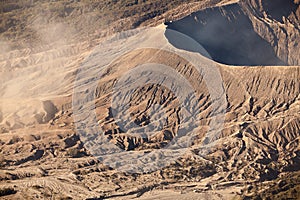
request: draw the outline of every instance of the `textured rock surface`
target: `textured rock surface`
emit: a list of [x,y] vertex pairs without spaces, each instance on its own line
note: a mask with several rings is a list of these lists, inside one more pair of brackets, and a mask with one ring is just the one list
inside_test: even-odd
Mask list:
[[269,43],[271,44],[277,56],[282,60],[290,65],[299,65],[299,44],[298,44],[300,33],[299,25],[300,13],[300,9],[299,2],[295,1],[287,1],[277,0],[272,2],[265,0],[251,0],[249,1],[242,1],[240,3],[249,15],[253,24],[253,26],[257,33]]
[[[250,0],[237,3],[229,1],[203,1],[193,4],[176,4],[165,10],[166,1],[151,2],[162,10],[156,17],[151,17],[152,11],[137,11],[142,7],[149,8],[151,1],[138,1],[127,7],[145,15],[123,16],[124,10],[117,15],[120,19],[113,18],[108,24],[111,28],[95,31],[95,24],[102,24],[95,5],[104,5],[114,9],[128,1],[118,1],[114,4],[79,1],[65,2],[30,1],[19,4],[14,1],[2,1],[10,3],[1,8],[1,39],[0,54],[0,199],[81,199],[92,198],[131,199],[137,197],[141,199],[171,199],[184,198],[188,199],[277,198],[299,199],[300,133],[300,112],[299,21],[299,2],[285,1]],[[206,84],[201,75],[195,71],[192,64],[178,56],[155,50],[134,51],[113,62],[97,85],[95,92],[96,100],[88,103],[96,104],[97,123],[104,131],[105,137],[119,148],[128,152],[146,152],[163,147],[178,135],[178,126],[196,125],[198,128],[191,147],[181,156],[168,166],[150,173],[140,174],[124,173],[105,165],[99,160],[91,155],[76,130],[72,99],[75,79],[81,65],[88,56],[97,54],[97,49],[92,48],[104,40],[98,36],[135,25],[156,25],[164,21],[182,19],[169,24],[169,28],[178,24],[178,30],[195,37],[209,52],[215,60],[244,65],[245,66],[232,66],[211,62],[220,70],[227,102],[224,128],[218,136],[218,143],[204,156],[199,150],[208,127],[213,103]],[[118,126],[111,103],[111,90],[118,78],[122,77],[122,72],[150,59],[164,63],[183,75],[197,90],[198,101],[187,102],[199,111],[193,124],[182,124],[180,103],[174,92],[159,84],[140,85],[132,95],[130,112],[123,115],[141,129],[151,122],[163,128],[148,137],[139,137],[131,135],[124,129]],[[89,83],[99,71],[95,65],[85,76],[79,78],[80,89],[89,92]],[[163,119],[148,114],[154,106],[159,104],[165,106],[158,112],[164,112]],[[48,7],[52,9],[36,19],[34,14],[37,8],[44,9]],[[25,24],[38,20],[41,23],[33,26],[30,33]],[[284,63],[298,66],[247,66],[250,65],[278,65]],[[83,28],[78,33],[67,26]],[[249,43],[245,37],[251,38],[256,42]],[[187,19],[192,27],[187,24],[180,25]],[[42,40],[36,40],[35,32]],[[208,8],[216,4],[217,8]],[[195,36],[192,30],[198,30]],[[150,159],[156,160],[159,156]]]

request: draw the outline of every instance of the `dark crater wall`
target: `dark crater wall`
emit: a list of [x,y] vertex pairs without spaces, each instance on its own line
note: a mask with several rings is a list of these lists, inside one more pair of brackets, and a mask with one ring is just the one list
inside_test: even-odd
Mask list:
[[244,0],[243,3],[248,3],[255,11],[256,9],[256,14],[262,18],[264,13],[269,16],[273,19],[279,22],[284,23],[284,18],[289,18],[295,23],[299,24],[299,17],[297,1],[289,0],[250,0],[246,1]]
[[251,20],[254,28],[257,33],[269,43],[271,44],[277,56],[282,60],[290,65],[300,65],[300,50],[299,46],[300,36],[300,0],[240,0],[240,5]]
[[[289,43],[288,33],[284,36],[278,32],[284,32],[284,24],[280,24],[282,20],[289,16],[297,10],[297,6],[292,2],[283,4],[283,0],[275,0],[273,5],[267,0],[263,2],[257,2],[245,1],[239,4],[234,4],[221,7],[210,8],[193,13],[189,16],[177,21],[167,23],[169,29],[178,31],[191,37],[203,46],[212,59],[220,63],[232,65],[291,65],[299,63],[299,59],[295,55],[291,55],[288,44],[283,45],[282,43]],[[263,19],[266,15],[275,22],[271,26]],[[175,38],[166,35],[171,44],[176,44]],[[299,40],[299,35],[294,33],[292,41]],[[292,48],[295,48],[298,44],[295,42]],[[278,9],[278,6],[284,6],[282,9]],[[281,28],[276,29],[278,23]],[[284,37],[284,40],[279,38],[277,37]],[[278,41],[282,42],[279,45]],[[292,53],[296,53],[294,50]]]

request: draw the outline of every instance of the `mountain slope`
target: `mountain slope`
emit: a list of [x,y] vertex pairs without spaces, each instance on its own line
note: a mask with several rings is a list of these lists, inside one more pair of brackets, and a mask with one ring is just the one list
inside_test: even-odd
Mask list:
[[[130,11],[155,4],[163,10],[154,17],[147,10],[135,15],[111,21],[113,29],[103,29],[103,34],[94,30],[101,21],[99,8],[103,5],[115,9],[128,1],[118,1],[114,4],[104,1],[100,3],[85,1],[25,2],[10,1],[3,7],[1,37],[10,46],[1,46],[0,65],[0,199],[85,199],[89,198],[108,199],[144,199],[163,198],[215,199],[284,198],[298,199],[299,195],[300,137],[300,74],[298,46],[299,34],[299,6],[292,2],[286,4],[282,1],[250,0],[223,6],[228,1],[208,1],[181,5],[179,1],[172,6],[165,2],[139,1],[127,6]],[[165,44],[176,48],[177,54],[155,48],[139,48],[122,55],[105,66],[104,71],[100,66],[110,56],[103,56],[103,47],[117,53],[130,47],[114,49],[127,43],[115,39],[116,46],[109,46],[101,36],[136,25],[146,26],[172,20],[179,19],[168,23],[167,29],[162,25],[155,29],[141,29],[144,37],[136,37],[137,29],[117,38],[130,37],[138,45],[152,38],[158,39],[148,45]],[[100,132],[93,132],[95,137],[104,136],[109,143],[122,152],[111,158],[115,165],[106,164],[94,154],[85,139],[86,127],[77,126],[83,124],[96,126]],[[129,173],[118,166],[122,161],[133,164],[137,155],[146,155],[144,166],[151,168],[151,163],[157,161],[163,164],[160,168],[144,173]],[[195,53],[197,49],[174,40],[169,33],[173,29],[189,35],[205,47],[207,52],[200,48],[203,55]],[[182,57],[179,52],[197,56],[208,69],[214,68],[221,75],[205,78],[205,68],[199,71],[191,60]],[[217,98],[212,94],[214,88],[208,83],[216,83],[217,77],[222,79],[221,95],[227,102],[216,109]],[[167,154],[172,141],[187,145],[176,159],[168,160]],[[143,83],[152,77],[159,77],[156,73],[175,78],[175,86],[164,84],[168,81]],[[150,65],[150,71],[131,70],[146,62],[162,64],[157,66]],[[55,9],[41,16],[30,15],[32,10],[48,8]],[[130,96],[130,102],[122,107],[115,106],[123,99],[117,94],[125,94],[124,99]],[[212,132],[214,144],[205,149],[202,145],[209,143],[206,136]],[[76,100],[87,108],[82,116],[77,114],[82,110],[76,108]],[[191,86],[196,95],[186,95],[191,101],[181,99]],[[33,33],[22,26],[28,21],[33,23]],[[150,154],[161,148],[167,149],[165,154]],[[85,121],[96,115],[96,123]],[[213,60],[228,64],[221,64],[206,58],[208,52]],[[77,90],[84,99],[75,99]],[[127,123],[121,124],[119,119],[128,119]],[[169,66],[166,74],[162,65]],[[114,17],[123,15],[126,11],[122,11]],[[279,66],[283,63],[296,66]],[[220,122],[213,119],[221,116]],[[208,8],[212,5],[219,5],[214,8]],[[278,11],[278,5],[284,8]],[[82,30],[76,32],[82,24]],[[243,66],[234,66],[229,64],[238,64]],[[247,40],[255,41],[254,45]]]

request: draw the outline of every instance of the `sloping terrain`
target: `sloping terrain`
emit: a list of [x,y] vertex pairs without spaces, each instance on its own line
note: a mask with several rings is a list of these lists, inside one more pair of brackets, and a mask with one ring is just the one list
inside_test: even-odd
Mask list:
[[[215,5],[222,0],[209,0],[203,1],[187,0],[173,0],[172,2],[155,0],[117,0],[113,1],[109,0],[97,1],[90,0],[72,1],[68,1],[60,0],[56,1],[34,0],[25,0],[21,2],[17,0],[5,0],[0,2],[0,35],[1,49],[5,50],[16,49],[20,50],[24,48],[48,50],[44,48],[55,48],[53,43],[62,42],[70,43],[80,41],[89,41],[91,45],[95,45],[96,41],[90,42],[93,40],[117,32],[135,28],[143,24],[152,24],[157,25],[163,23],[166,18],[171,19],[175,19],[189,14],[195,10]],[[52,45],[52,47],[47,46]]]
[[241,1],[242,6],[248,14],[251,19],[254,28],[257,33],[273,47],[274,51],[279,58],[286,63],[290,65],[299,65],[299,50],[298,46],[299,30],[299,24],[300,12],[299,1],[284,1],[278,0],[270,2],[261,0],[259,1]]
[[299,65],[299,46],[296,38],[299,38],[299,6],[291,1],[284,1],[278,0],[271,3],[264,1],[252,3],[249,1],[242,1],[238,3],[225,6],[205,9],[194,13],[178,21],[167,24],[170,29],[179,31],[190,36],[200,43],[208,52],[212,59],[218,62],[231,65]]
[[[258,0],[250,0],[232,4],[228,1],[206,1],[188,4],[176,1],[170,5],[165,1],[103,1],[99,3],[87,1],[56,1],[49,3],[45,1],[25,1],[21,4],[16,1],[1,1],[1,40],[0,72],[0,199],[133,199],[178,199],[246,199],[257,198],[268,199],[299,199],[300,134],[300,102],[299,31],[299,6],[295,2]],[[162,44],[167,41],[179,51],[183,49],[193,52],[168,34],[168,30],[176,30],[189,36],[200,43],[207,51],[204,56],[211,57],[214,61],[196,54],[209,67],[215,67],[220,74],[226,104],[215,110],[216,102],[204,73],[198,72],[190,60],[160,49],[147,48],[131,51],[114,60],[103,70],[99,67],[104,58],[101,46],[94,48],[105,39],[99,37],[115,31],[141,26],[155,25],[178,18],[182,19],[167,23],[167,30],[164,26],[144,32],[144,38],[157,37],[156,43]],[[125,153],[113,158],[132,162],[135,156],[165,148],[177,138],[187,141],[192,138],[187,148],[175,159],[158,169],[143,173],[130,173],[115,166],[105,164],[86,143],[84,135],[77,126],[85,122],[89,115],[80,115],[80,107],[76,112],[76,99],[83,105],[96,105],[83,112],[95,113],[97,126],[102,132],[95,132],[95,136],[103,134],[107,141]],[[167,87],[163,83],[141,84],[148,77],[155,77],[155,70],[163,74],[159,67],[145,72],[134,71],[134,67],[147,63],[161,63],[171,68],[168,72],[179,74],[195,89],[195,95],[183,104],[177,91],[184,92],[180,87]],[[202,149],[207,132],[215,133],[215,143],[203,154]],[[214,118],[224,114],[224,120],[218,130],[211,129]],[[119,94],[127,91],[123,98],[130,97],[129,106],[119,107]],[[115,9],[120,12],[103,22],[101,9],[108,13]],[[44,8],[52,8],[40,16],[31,13]],[[150,157],[149,163],[161,160],[161,154]],[[86,101],[74,98],[79,90]],[[117,117],[128,119],[128,123],[122,124]],[[124,4],[128,5],[129,11],[119,9]],[[105,23],[99,31],[96,24]],[[126,90],[133,85],[139,86],[132,90]],[[124,76],[129,70],[134,76]],[[186,112],[196,111],[192,117]],[[96,82],[94,91],[90,85]],[[182,104],[192,110],[184,110]],[[147,41],[142,38],[137,43]],[[214,8],[207,8],[213,5],[219,6]],[[134,132],[146,134],[140,136]],[[152,124],[154,128],[146,129]],[[92,99],[86,94],[92,94]]]

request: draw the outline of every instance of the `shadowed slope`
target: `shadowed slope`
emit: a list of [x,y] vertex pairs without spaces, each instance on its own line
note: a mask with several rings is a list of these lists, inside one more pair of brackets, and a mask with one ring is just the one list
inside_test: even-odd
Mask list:
[[[229,5],[221,7],[211,8],[194,13],[178,21],[174,22],[168,24],[168,28],[181,32],[193,38],[201,44],[207,51],[213,60],[221,63],[233,65],[284,65],[285,63],[278,59],[270,44],[258,35],[254,30],[251,21],[238,4]],[[171,38],[169,43],[174,43]]]

